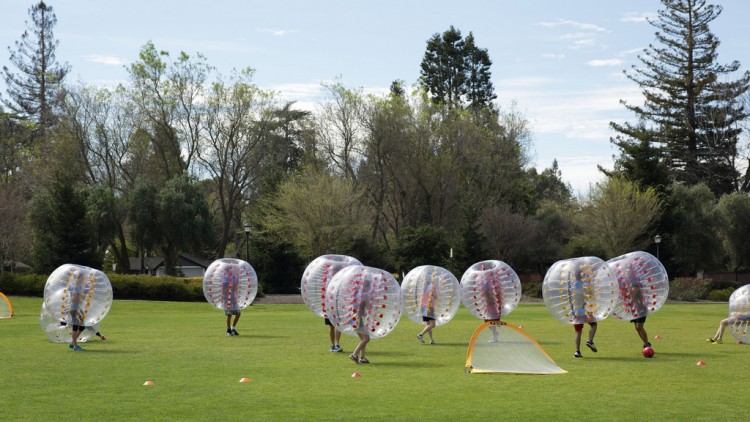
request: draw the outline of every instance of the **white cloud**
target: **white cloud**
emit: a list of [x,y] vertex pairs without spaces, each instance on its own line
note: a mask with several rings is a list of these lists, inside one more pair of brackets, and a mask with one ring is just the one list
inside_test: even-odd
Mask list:
[[559,54],[547,53],[542,55],[543,58],[551,59],[555,59],[560,60],[565,59],[565,54]]
[[588,65],[594,67],[600,67],[619,66],[623,64],[623,60],[619,59],[594,59],[596,60],[591,60],[587,62]]
[[284,36],[296,31],[292,31],[281,29],[259,28],[255,31],[262,33],[268,33],[274,36]]
[[128,63],[128,61],[119,57],[102,55],[94,54],[83,57],[88,61],[101,64],[116,66],[120,66]]
[[642,47],[638,48],[635,48],[623,51],[617,54],[621,57],[628,56],[634,54],[638,54],[643,52],[646,49]]
[[290,83],[273,85],[267,88],[278,93],[283,98],[290,101],[312,101],[322,97],[323,93],[322,85],[319,81],[318,83]]
[[622,22],[633,23],[642,23],[647,22],[647,19],[655,19],[657,16],[657,14],[652,12],[627,12],[621,19]]
[[569,49],[577,49],[585,47],[593,46],[594,44],[594,40],[590,38],[588,39],[579,39],[573,42],[573,44],[568,46]]
[[553,22],[540,22],[539,25],[541,26],[548,27],[569,26],[586,31],[604,32],[606,29],[602,27],[595,24],[585,23],[569,20],[560,19]]

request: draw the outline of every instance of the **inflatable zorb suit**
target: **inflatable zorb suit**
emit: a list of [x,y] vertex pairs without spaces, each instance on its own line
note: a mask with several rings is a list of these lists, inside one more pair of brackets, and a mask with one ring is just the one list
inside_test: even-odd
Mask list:
[[461,279],[461,301],[471,314],[477,318],[487,321],[497,320],[513,311],[520,301],[522,290],[520,280],[515,271],[507,264],[498,260],[489,260],[473,264],[463,275]]
[[113,298],[111,283],[103,272],[89,267],[69,264],[64,264],[55,270],[49,277],[46,283],[44,293],[44,305],[51,319],[60,323],[90,327],[94,326],[104,318],[110,309]]
[[739,341],[746,344],[750,342],[750,285],[745,285],[734,291],[729,298],[729,313],[730,323],[728,326],[730,333]]
[[223,258],[212,262],[207,269],[203,279],[203,287],[204,295],[209,303],[219,309],[227,311],[239,311],[250,305],[256,297],[258,288],[258,279],[253,267],[248,263],[242,260],[230,258]]
[[643,317],[660,309],[667,299],[669,288],[669,280],[665,269],[658,259],[649,253],[638,251],[622,255],[605,262],[617,280],[619,290],[618,299],[612,314],[618,319],[627,321]]
[[312,312],[321,317],[327,318],[325,311],[325,301],[328,285],[335,275],[342,269],[351,265],[363,265],[357,259],[349,256],[330,254],[321,256],[315,259],[306,267],[301,280],[301,293],[303,301]]
[[425,265],[412,269],[402,281],[401,288],[403,311],[410,320],[419,324],[423,324],[423,317],[434,318],[436,325],[441,325],[446,323],[454,317],[460,305],[460,286],[458,280],[450,271],[437,266]]
[[[40,315],[40,325],[42,329],[46,334],[49,340],[56,343],[70,343],[72,340],[72,325],[56,320],[47,309],[46,303],[43,303]],[[93,337],[99,330],[100,323],[99,325],[98,323],[86,328],[82,331],[77,339],[78,342],[86,342]]]
[[562,322],[568,324],[582,324],[601,321],[611,314],[617,301],[619,291],[617,282],[604,261],[596,257],[581,257],[558,261],[553,264],[547,272],[543,282],[542,291],[545,304],[550,314]]
[[373,338],[381,338],[391,332],[397,324],[401,315],[401,296],[399,284],[389,272],[376,268],[359,265],[351,265],[340,270],[329,283],[325,303],[325,312],[334,327],[342,333],[352,335],[365,334]]

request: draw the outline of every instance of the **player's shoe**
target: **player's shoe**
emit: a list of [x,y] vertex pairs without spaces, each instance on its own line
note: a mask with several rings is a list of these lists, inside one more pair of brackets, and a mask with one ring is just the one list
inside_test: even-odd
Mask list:
[[598,351],[593,342],[594,341],[589,340],[586,342],[586,346],[594,352],[598,352]]
[[329,348],[329,352],[336,352],[337,350],[336,351],[336,346],[332,346]]
[[337,352],[342,352],[343,350],[340,345],[335,345],[334,347],[334,351]]
[[226,336],[233,336],[232,330],[228,328],[226,332]]
[[581,358],[584,356],[579,352],[581,351],[576,351],[573,356],[576,358]]
[[231,330],[233,336],[239,336],[239,333],[234,329]]
[[422,334],[417,334],[417,338],[420,342],[425,343],[424,339]]
[[74,351],[84,351],[85,349],[77,345],[76,344],[73,348]]

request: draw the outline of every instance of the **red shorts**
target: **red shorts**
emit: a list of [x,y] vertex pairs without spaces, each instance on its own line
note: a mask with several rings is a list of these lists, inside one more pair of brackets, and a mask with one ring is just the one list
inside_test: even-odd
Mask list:
[[[581,332],[584,324],[574,324],[574,328],[576,332]],[[596,324],[596,322],[590,322],[589,325],[592,326]]]

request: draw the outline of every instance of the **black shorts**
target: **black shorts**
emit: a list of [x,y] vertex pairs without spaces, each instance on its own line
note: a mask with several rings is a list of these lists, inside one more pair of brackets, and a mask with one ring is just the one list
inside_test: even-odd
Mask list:
[[85,326],[79,325],[72,325],[72,331],[78,331],[82,332],[85,328]]
[[642,316],[644,317],[637,318],[630,321],[632,323],[645,323],[646,319],[646,316]]
[[325,318],[325,325],[332,326],[332,325],[331,321],[327,318]]
[[423,322],[427,322],[430,321],[435,320],[435,318],[426,316],[422,316]]

